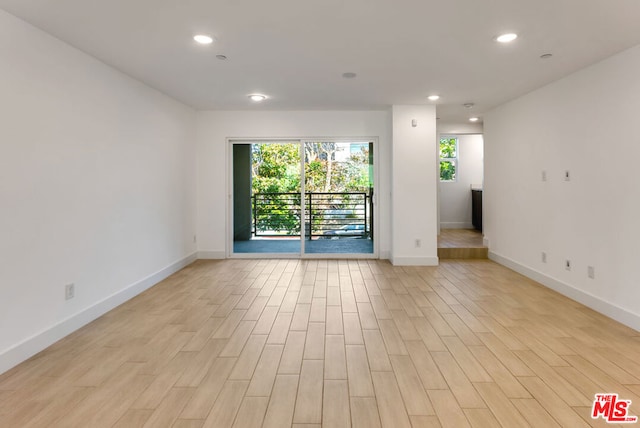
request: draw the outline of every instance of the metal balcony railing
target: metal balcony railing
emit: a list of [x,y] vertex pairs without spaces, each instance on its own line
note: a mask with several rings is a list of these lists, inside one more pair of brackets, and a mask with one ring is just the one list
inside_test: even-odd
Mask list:
[[[309,239],[322,238],[328,239],[343,238],[371,238],[373,229],[372,204],[370,195],[364,192],[356,193],[347,192],[339,193],[330,192],[322,193],[305,193],[304,219],[305,227],[305,237]],[[252,196],[253,222],[253,236],[300,236],[302,206],[300,193],[260,193]]]

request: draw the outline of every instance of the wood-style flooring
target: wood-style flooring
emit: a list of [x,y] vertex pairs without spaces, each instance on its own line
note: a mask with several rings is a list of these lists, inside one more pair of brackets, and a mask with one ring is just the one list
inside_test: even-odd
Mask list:
[[438,239],[438,255],[439,259],[488,259],[488,248],[483,243],[483,237],[482,233],[474,229],[441,229]]
[[640,334],[489,260],[443,261],[439,267],[394,267],[384,260],[232,260],[196,262],[8,372],[0,376],[0,427],[349,427],[571,427],[608,426],[602,419],[591,420],[591,408],[595,393],[612,392],[632,402],[630,414],[640,415]]
[[441,229],[438,238],[438,248],[463,248],[468,247],[475,248],[484,247],[482,232],[474,229]]

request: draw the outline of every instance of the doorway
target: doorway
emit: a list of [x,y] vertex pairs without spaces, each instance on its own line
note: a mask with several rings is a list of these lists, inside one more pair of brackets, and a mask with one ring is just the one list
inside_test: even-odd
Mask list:
[[482,227],[482,196],[484,143],[482,134],[441,134],[439,140],[439,221],[438,258],[487,258],[488,250],[483,244]]
[[326,139],[289,141],[280,140],[266,141],[243,141],[231,140],[231,173],[230,236],[229,255],[236,257],[265,257],[372,258],[376,256],[375,233],[375,190],[374,141]]

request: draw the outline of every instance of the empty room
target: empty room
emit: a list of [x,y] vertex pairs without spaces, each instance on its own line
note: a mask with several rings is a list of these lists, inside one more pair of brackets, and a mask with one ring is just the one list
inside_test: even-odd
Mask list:
[[0,0],[0,427],[299,427],[567,427],[632,426],[640,413],[640,221],[640,177],[632,164],[640,158],[640,137],[633,125],[640,110],[640,3],[633,1],[415,1],[205,2]]

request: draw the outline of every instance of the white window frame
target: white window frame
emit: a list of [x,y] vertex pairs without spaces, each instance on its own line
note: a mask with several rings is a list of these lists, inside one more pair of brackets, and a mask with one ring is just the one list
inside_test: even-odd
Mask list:
[[[453,183],[458,181],[459,171],[458,167],[459,163],[459,138],[454,135],[442,135],[438,140],[438,153],[439,157],[438,168],[438,178],[441,183]],[[440,147],[440,141],[443,139],[456,139],[455,148],[456,158],[446,158],[440,157],[441,152]],[[441,167],[441,163],[444,161],[453,163],[455,173],[454,175],[454,179],[450,180],[443,180],[440,175]]]

